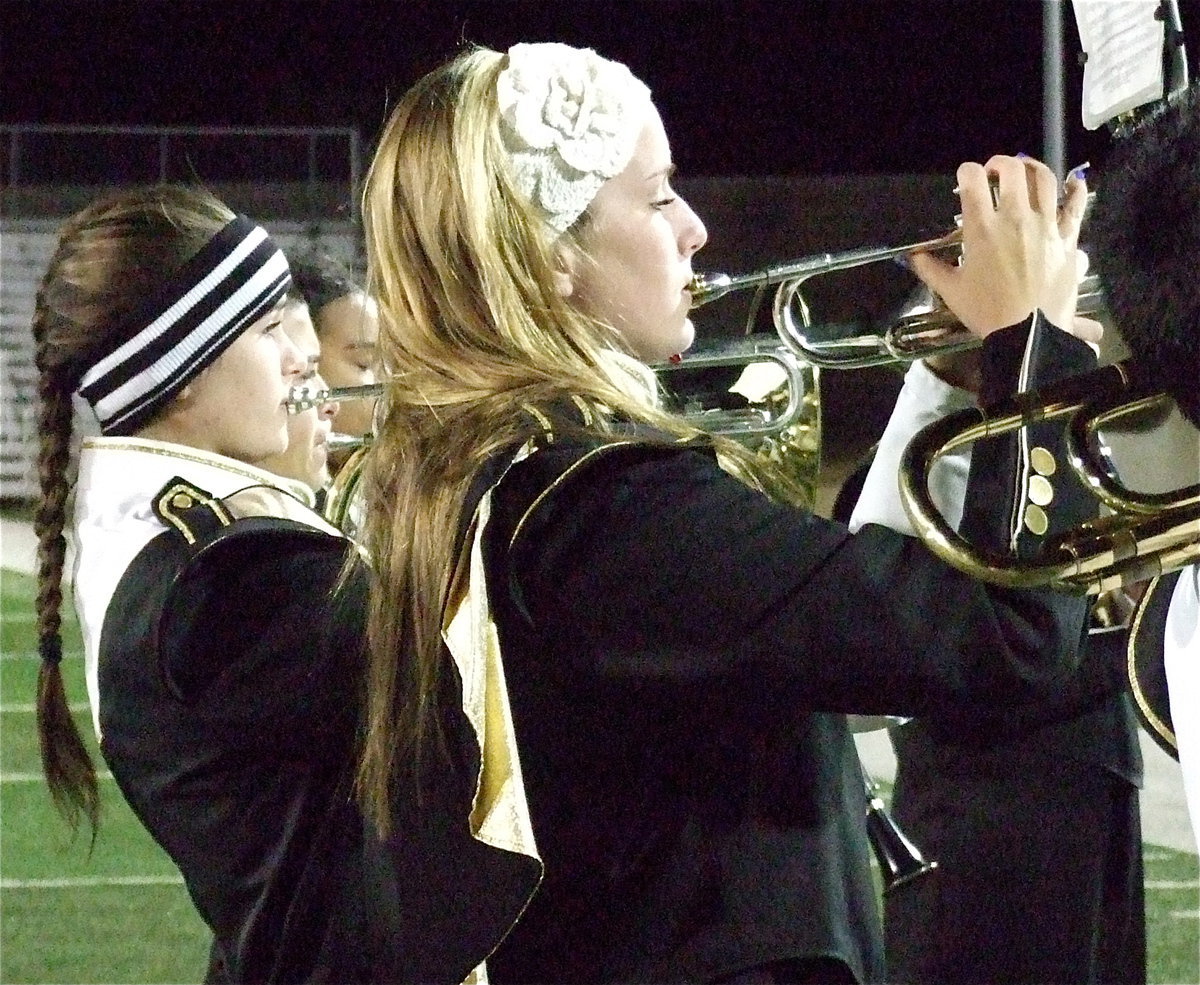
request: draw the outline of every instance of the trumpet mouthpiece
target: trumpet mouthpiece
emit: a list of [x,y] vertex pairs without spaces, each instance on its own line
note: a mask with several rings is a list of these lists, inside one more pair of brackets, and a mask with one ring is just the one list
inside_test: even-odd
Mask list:
[[697,307],[721,297],[730,291],[733,285],[733,280],[728,274],[720,273],[698,274],[694,275],[689,287],[692,298],[692,306]]
[[292,387],[285,403],[287,411],[292,414],[298,414],[330,401],[330,391],[301,384]]

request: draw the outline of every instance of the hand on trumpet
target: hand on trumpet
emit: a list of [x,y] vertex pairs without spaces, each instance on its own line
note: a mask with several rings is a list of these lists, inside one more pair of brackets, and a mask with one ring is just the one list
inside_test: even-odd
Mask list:
[[1104,326],[1100,321],[1076,313],[1078,286],[1086,276],[1089,266],[1089,258],[1086,252],[1076,249],[1077,270],[1073,288],[1069,278],[1064,278],[1062,283],[1048,283],[1045,298],[1037,305],[1050,323],[1086,342],[1098,351],[1098,345],[1103,338]]
[[[1039,307],[1053,323],[1068,330],[1076,330],[1075,308],[1079,282],[1087,268],[1077,245],[1087,197],[1086,184],[1075,174],[1067,181],[1065,197],[1060,206],[1057,179],[1047,166],[1030,158],[994,156],[983,165],[971,161],[960,165],[957,174],[962,213],[962,256],[956,264],[924,252],[910,256],[912,269],[946,304],[967,329],[980,338],[1023,320]],[[1092,332],[1097,324],[1085,319],[1080,332]]]

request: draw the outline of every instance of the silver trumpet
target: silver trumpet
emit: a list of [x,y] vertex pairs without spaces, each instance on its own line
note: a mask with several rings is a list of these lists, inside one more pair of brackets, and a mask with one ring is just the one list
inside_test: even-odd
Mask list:
[[[905,363],[930,356],[964,350],[981,344],[938,297],[919,284],[890,325],[881,331],[871,330],[846,335],[845,327],[814,323],[800,288],[815,277],[924,252],[961,251],[962,229],[957,225],[945,234],[900,245],[817,254],[736,276],[720,273],[696,274],[691,286],[693,307],[705,305],[736,291],[774,287],[773,322],[780,340],[804,360],[821,368],[850,369]],[[1099,279],[1089,274],[1080,282],[1077,314],[1092,315],[1104,309],[1104,300]]]
[[[662,363],[654,369],[668,391],[668,400],[696,429],[740,439],[768,439],[812,415],[811,404],[816,398],[816,382],[812,369],[788,348],[774,342],[750,338],[724,342],[688,353],[679,363]],[[387,390],[386,380],[370,384],[330,388],[299,384],[292,387],[285,405],[290,413],[299,413],[327,403],[381,397]],[[696,393],[687,383],[677,383],[691,371],[722,371],[740,380],[747,397],[720,406]],[[357,448],[364,439],[333,433],[328,440],[331,449]]]
[[[322,387],[318,388],[307,384],[297,384],[290,389],[285,405],[289,413],[299,413],[327,403],[349,400],[377,398],[385,392],[387,384],[383,381],[375,383],[332,388]],[[343,440],[349,436],[342,435]]]

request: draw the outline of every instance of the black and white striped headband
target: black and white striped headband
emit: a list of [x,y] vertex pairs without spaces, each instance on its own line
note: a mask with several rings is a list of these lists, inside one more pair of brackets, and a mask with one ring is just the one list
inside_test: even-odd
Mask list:
[[103,434],[130,435],[142,427],[190,381],[221,354],[247,326],[271,309],[287,291],[292,280],[285,256],[262,228],[240,214],[220,230],[194,257],[127,317],[130,327],[145,326],[84,374],[78,392],[94,410]]

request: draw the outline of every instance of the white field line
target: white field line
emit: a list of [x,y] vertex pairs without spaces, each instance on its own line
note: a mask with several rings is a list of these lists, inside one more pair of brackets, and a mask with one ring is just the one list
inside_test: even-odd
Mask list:
[[[0,653],[0,659],[7,661],[9,660],[20,661],[33,661],[40,660],[40,654],[34,650],[25,650],[23,651],[17,651]],[[83,655],[82,650],[64,651],[63,658],[64,662],[72,660],[81,659]]]
[[1195,910],[1171,911],[1169,915],[1172,919],[1193,920],[1200,920],[1200,909]]
[[[0,774],[0,784],[13,783],[43,782],[44,778],[41,772],[7,772]],[[111,771],[97,771],[96,780],[114,780]]]
[[149,875],[145,876],[73,877],[43,879],[0,879],[0,889],[38,889],[83,888],[113,886],[168,885],[183,885],[183,878],[179,875]]
[[[23,714],[31,714],[36,712],[36,704],[32,702],[26,702],[24,703],[0,703],[0,714],[6,713]],[[72,702],[68,704],[68,709],[72,712],[81,712],[90,710],[90,703],[86,702]]]
[[1172,880],[1149,880],[1144,883],[1146,889],[1170,890],[1187,889],[1200,889],[1200,880],[1170,881]]

